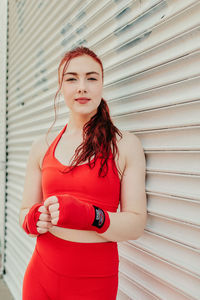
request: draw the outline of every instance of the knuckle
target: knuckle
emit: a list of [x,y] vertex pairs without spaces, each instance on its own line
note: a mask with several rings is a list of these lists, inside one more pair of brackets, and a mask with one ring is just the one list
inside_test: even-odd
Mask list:
[[49,200],[53,201],[57,200],[57,197],[55,196],[51,196],[47,199],[51,199]]
[[42,220],[44,217],[44,213],[41,213],[39,217],[39,220]]
[[44,221],[48,221],[49,220],[49,216],[47,215],[44,216]]
[[39,220],[43,220],[44,216],[42,212],[39,217]]
[[56,217],[56,212],[54,212],[50,215],[54,218]]
[[37,224],[38,227],[42,227],[41,226],[42,221],[38,221]]
[[45,214],[43,217],[43,221],[47,221],[48,219],[48,215]]
[[52,212],[53,210],[53,206],[51,204],[49,207],[49,211]]

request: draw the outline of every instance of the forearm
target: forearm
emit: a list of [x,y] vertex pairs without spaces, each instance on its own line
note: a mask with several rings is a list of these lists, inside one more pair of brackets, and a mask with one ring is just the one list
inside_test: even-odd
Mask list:
[[19,223],[21,227],[22,227],[24,220],[24,219],[26,215],[29,211],[29,208],[26,208],[22,209],[21,207],[19,214]]
[[117,242],[131,240],[135,240],[137,239],[143,234],[146,223],[146,214],[143,215],[130,212],[118,212],[116,213],[108,212],[110,219],[110,225],[109,227],[104,233],[100,234],[105,240],[113,241]]
[[96,234],[100,234],[105,240],[114,241],[120,241],[131,240],[139,238],[143,233],[146,222],[146,215],[139,214],[131,212],[120,212],[114,213],[107,211],[88,203],[66,194],[62,195],[52,196],[45,200],[44,205],[49,209],[51,216],[52,220],[52,224],[60,227],[83,230],[91,230],[96,231]]

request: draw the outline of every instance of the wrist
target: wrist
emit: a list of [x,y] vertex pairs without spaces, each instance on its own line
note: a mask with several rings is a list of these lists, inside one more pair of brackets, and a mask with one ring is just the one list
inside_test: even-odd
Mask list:
[[110,218],[108,212],[98,207],[93,205],[93,206],[95,210],[95,216],[94,221],[92,225],[96,227],[95,230],[96,231],[99,233],[103,233],[107,230],[110,225]]
[[32,206],[27,214],[24,219],[23,226],[22,226],[24,230],[27,234],[39,235],[38,231],[37,230],[37,223],[39,219],[41,212],[38,211],[39,207],[43,205],[39,203],[37,203]]

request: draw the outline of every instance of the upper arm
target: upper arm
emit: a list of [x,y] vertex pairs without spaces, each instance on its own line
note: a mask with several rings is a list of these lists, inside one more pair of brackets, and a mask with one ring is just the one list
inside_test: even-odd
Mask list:
[[42,195],[41,174],[41,170],[39,164],[40,155],[41,143],[41,139],[42,138],[38,139],[33,142],[30,150],[26,168],[25,178],[24,185],[23,196],[21,206],[21,210],[27,208],[29,208],[36,203],[40,203],[42,200]]
[[142,145],[138,137],[131,133],[126,133],[124,140],[124,150],[126,163],[124,172],[121,183],[121,195],[120,210],[122,211],[131,212],[142,215],[146,216],[147,209],[146,204],[145,180],[146,174],[146,164],[144,152]]

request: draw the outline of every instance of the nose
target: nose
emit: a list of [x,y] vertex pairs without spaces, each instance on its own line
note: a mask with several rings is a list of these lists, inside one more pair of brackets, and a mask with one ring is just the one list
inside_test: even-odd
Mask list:
[[84,80],[80,80],[79,83],[78,87],[78,91],[79,93],[83,93],[87,92],[86,84]]

